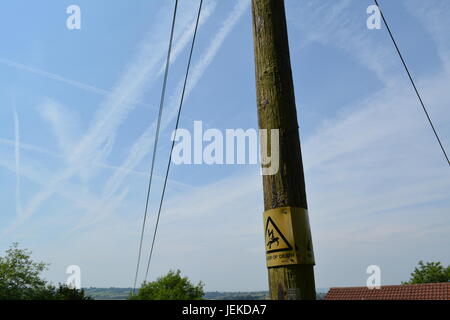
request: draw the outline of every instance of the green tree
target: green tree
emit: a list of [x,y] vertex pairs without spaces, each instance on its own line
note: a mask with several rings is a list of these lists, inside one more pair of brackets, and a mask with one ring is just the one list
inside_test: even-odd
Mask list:
[[6,252],[6,257],[0,257],[0,299],[4,300],[7,299],[21,300],[26,299],[33,299],[37,296],[41,295],[47,290],[46,281],[41,278],[41,273],[46,270],[48,265],[42,262],[34,262],[31,258],[31,251],[24,249],[19,249],[17,243],[14,243]]
[[437,283],[446,282],[450,281],[450,265],[446,268],[439,262],[430,262],[424,263],[423,261],[419,261],[418,265],[415,269],[413,273],[411,273],[411,277],[409,281],[403,284],[411,284],[432,283]]
[[83,290],[72,289],[62,284],[57,288],[49,284],[46,280],[42,278],[42,273],[48,268],[48,264],[41,262],[34,262],[31,257],[32,251],[25,249],[20,249],[16,242],[6,251],[5,257],[0,257],[0,300],[85,300],[90,298],[86,297]]
[[174,271],[170,270],[167,275],[158,278],[156,281],[147,283],[145,281],[137,294],[129,297],[130,300],[199,300],[203,298],[204,294],[203,288],[204,284],[200,281],[196,286],[191,283],[187,277],[181,277],[181,270]]
[[52,294],[51,298],[49,299],[54,300],[92,300],[92,298],[88,296],[86,296],[84,289],[76,290],[78,289],[71,288],[66,285],[62,285],[60,284],[58,288],[51,287],[50,290]]

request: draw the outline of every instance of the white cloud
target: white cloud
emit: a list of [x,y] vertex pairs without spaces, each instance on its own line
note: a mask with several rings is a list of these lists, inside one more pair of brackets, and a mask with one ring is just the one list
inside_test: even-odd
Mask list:
[[[192,68],[192,72],[188,81],[188,85],[185,96],[185,102],[190,93],[197,84],[211,63],[227,37],[241,18],[249,6],[250,2],[245,0],[238,0],[232,11],[224,21],[220,29],[214,36],[210,44],[200,58],[198,63]],[[123,183],[129,172],[138,166],[148,153],[152,150],[156,125],[155,121],[135,142],[131,148],[129,155],[118,170],[109,178],[103,192],[103,202],[108,203],[110,197],[114,195]],[[161,130],[167,128],[171,121],[176,117],[184,79],[183,77],[179,82],[176,93],[171,96],[167,107],[168,111],[161,125]]]
[[14,120],[15,136],[15,162],[16,184],[16,213],[19,217],[22,212],[21,197],[20,178],[21,174],[20,148],[21,150],[20,141],[20,126],[19,119],[16,108],[15,101],[13,103]]
[[[367,17],[366,12],[366,7],[363,2],[352,0],[343,0],[339,1],[329,0],[320,1],[320,5],[316,0],[307,0],[300,2],[289,3],[295,13],[295,19],[289,22],[302,33],[302,42],[317,42],[327,46],[331,46],[336,48],[355,58],[360,65],[365,67],[374,72],[379,79],[387,86],[395,80],[399,65],[398,59],[393,48],[386,48],[387,41],[383,42],[378,39],[379,31],[371,31],[367,29],[366,22]],[[384,33],[385,29],[380,31]]]
[[54,135],[58,140],[59,147],[67,157],[72,150],[75,144],[75,137],[80,131],[77,115],[72,111],[51,98],[45,98],[42,103],[38,106],[38,110],[43,118],[45,120],[50,124]]
[[448,36],[448,31],[450,28],[450,24],[447,13],[450,11],[450,3],[447,1],[438,0],[422,1],[412,0],[414,1],[404,1],[406,6],[412,14],[418,18],[429,32],[438,47],[440,56],[448,73],[450,72],[450,40]]
[[[103,162],[111,150],[114,140],[115,133],[119,127],[123,123],[130,112],[134,109],[134,105],[129,101],[139,101],[146,88],[156,79],[156,73],[163,61],[167,48],[166,38],[168,25],[166,21],[172,6],[165,3],[160,13],[155,15],[157,17],[148,35],[141,43],[137,51],[112,91],[102,103],[93,120],[91,126],[81,140],[75,147],[69,158],[69,166],[49,180],[48,185],[31,199],[21,215],[5,233],[10,232],[34,214],[36,210],[60,188],[60,184],[79,172],[86,179],[86,172],[94,162]],[[177,23],[179,32],[175,34],[175,39],[183,38],[183,34],[190,31],[189,26],[191,18],[196,11],[189,11],[189,5],[182,16],[180,15]]]
[[[383,284],[397,283],[402,280],[406,280],[409,273],[419,259],[448,260],[448,242],[443,235],[450,231],[449,221],[445,214],[450,203],[450,173],[437,143],[411,87],[398,83],[355,105],[348,111],[318,128],[315,134],[304,141],[303,148],[311,220],[316,253],[318,284],[323,286],[338,285],[365,285],[365,268],[371,264],[382,265],[386,275]],[[450,116],[447,107],[450,102],[450,93],[445,89],[450,81],[447,75],[439,75],[418,82],[429,107],[437,122],[447,146],[450,139]],[[409,252],[411,244],[417,245],[416,252]],[[433,225],[431,221],[437,222],[440,229]],[[335,268],[328,267],[332,262]]]

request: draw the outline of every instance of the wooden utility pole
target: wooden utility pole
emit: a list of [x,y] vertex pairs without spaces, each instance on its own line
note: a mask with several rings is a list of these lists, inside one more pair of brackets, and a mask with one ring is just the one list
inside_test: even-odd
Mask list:
[[[255,54],[258,120],[260,129],[279,129],[279,169],[277,173],[263,176],[264,202],[264,222],[270,294],[271,299],[283,300],[288,299],[315,299],[314,258],[308,218],[306,194],[295,99],[290,59],[284,0],[252,0],[254,46]],[[269,153],[273,152],[273,140],[268,145]]]

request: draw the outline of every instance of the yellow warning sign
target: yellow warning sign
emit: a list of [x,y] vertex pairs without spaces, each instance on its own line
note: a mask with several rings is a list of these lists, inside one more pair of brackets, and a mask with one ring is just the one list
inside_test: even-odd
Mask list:
[[273,221],[271,217],[268,217],[266,221],[266,226],[265,230],[266,238],[266,252],[269,253],[277,252],[286,251],[292,250],[292,246],[278,227]]
[[302,208],[284,207],[265,211],[264,216],[265,242],[267,266],[272,267],[287,265],[304,264],[314,264],[314,260],[310,230],[309,226],[308,211]]

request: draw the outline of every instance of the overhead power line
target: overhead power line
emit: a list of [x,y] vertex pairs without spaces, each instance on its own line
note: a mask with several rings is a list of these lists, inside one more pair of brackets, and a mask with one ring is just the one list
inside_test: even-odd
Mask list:
[[413,79],[408,67],[396,41],[383,13],[381,8],[377,0],[374,0],[375,4],[376,4],[380,11],[381,16],[389,34],[392,41],[399,56],[406,71],[415,92],[419,100],[425,114],[431,127],[438,142],[446,160],[448,165],[450,166],[450,161],[445,149],[437,132],[430,116],[418,90]]
[[157,218],[153,235],[152,243],[146,270],[145,281],[147,279],[152,258],[155,244],[156,237],[165,195],[166,188],[172,160],[172,154],[174,146],[176,139],[177,130],[179,126],[180,118],[181,113],[185,95],[188,78],[194,49],[198,28],[203,4],[203,0],[200,0],[195,29],[192,41],[186,72],[179,106],[176,121],[175,129],[174,133],[175,137],[173,137],[171,148],[166,170],[163,188],[161,196],[160,201]]
[[164,108],[164,103],[168,77],[170,62],[173,41],[176,18],[177,14],[178,4],[178,0],[176,0],[175,3],[173,14],[171,29],[169,44],[165,68],[164,78],[163,83],[160,101],[159,111],[158,116],[152,157],[150,173],[145,207],[141,233],[137,263],[135,277],[133,287],[133,294],[135,293],[139,271],[140,263],[142,252],[142,248],[147,216],[151,189],[153,179],[153,175],[156,155],[159,137],[160,128],[163,108]]

